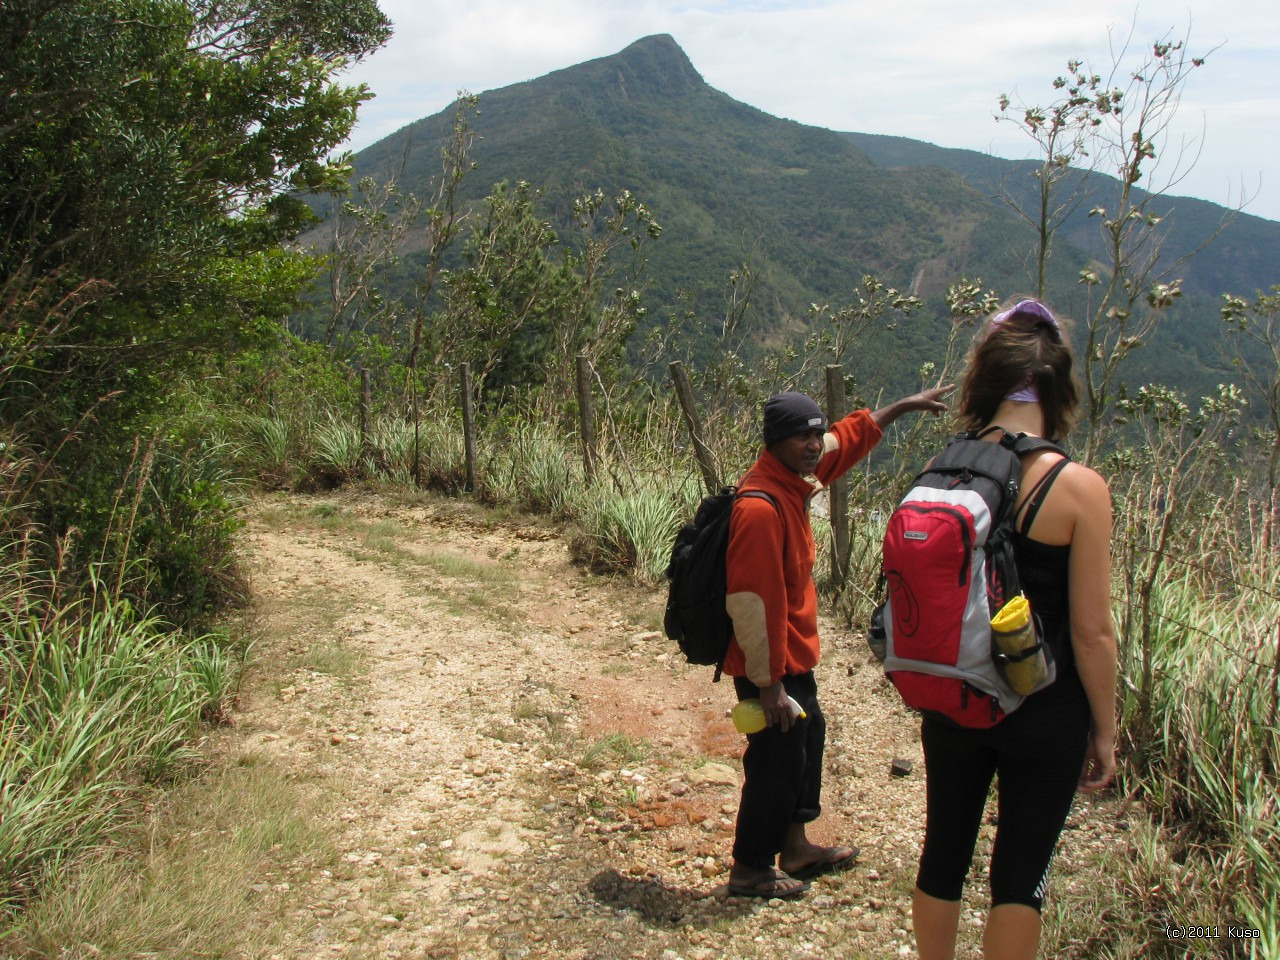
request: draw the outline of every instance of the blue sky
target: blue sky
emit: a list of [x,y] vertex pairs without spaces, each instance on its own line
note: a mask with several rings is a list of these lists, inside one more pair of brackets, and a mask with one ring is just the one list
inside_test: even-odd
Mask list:
[[415,120],[446,108],[460,90],[481,93],[614,53],[646,35],[670,33],[710,85],[769,114],[836,130],[897,135],[1014,158],[1035,156],[1032,142],[1012,124],[996,122],[997,98],[1007,92],[1016,103],[1043,104],[1055,97],[1051,84],[1074,56],[1105,76],[1127,41],[1132,63],[1159,38],[1188,39],[1188,50],[1207,61],[1191,74],[1147,188],[1202,198],[1280,222],[1280,5],[1249,0],[1205,0],[1139,5],[1092,0],[1056,5],[1014,0],[959,4],[951,0],[812,0],[685,0],[397,0],[379,0],[398,31],[388,46],[348,72],[347,81],[367,83],[378,96],[365,106],[349,147],[359,150]]

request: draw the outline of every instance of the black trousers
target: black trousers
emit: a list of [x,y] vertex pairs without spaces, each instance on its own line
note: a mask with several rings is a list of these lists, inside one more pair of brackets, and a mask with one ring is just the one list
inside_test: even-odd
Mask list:
[[[773,866],[792,823],[807,823],[817,819],[821,811],[820,800],[826,725],[818,700],[815,676],[811,673],[784,677],[782,682],[786,692],[799,703],[808,717],[796,720],[785,734],[777,724],[747,737],[747,747],[743,756],[744,778],[733,849],[734,861],[748,866],[762,868]],[[735,677],[734,683],[739,700],[759,697],[759,688],[745,678]]]

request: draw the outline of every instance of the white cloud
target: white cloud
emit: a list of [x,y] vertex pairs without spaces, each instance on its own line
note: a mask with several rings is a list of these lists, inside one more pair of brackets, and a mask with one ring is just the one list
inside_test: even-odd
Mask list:
[[1073,6],[1039,10],[1021,0],[991,0],[984,4],[957,4],[950,0],[792,2],[788,0],[634,0],[477,0],[465,5],[437,0],[380,0],[398,30],[390,45],[353,70],[349,79],[368,83],[379,97],[365,107],[351,146],[357,150],[413,121],[446,108],[460,89],[480,93],[614,53],[643,36],[669,32],[712,86],[767,113],[833,129],[898,135],[1008,156],[1027,155],[1028,142],[1010,127],[993,122],[997,96],[1004,91],[1030,102],[1046,102],[1054,96],[1050,81],[1077,55],[1101,71],[1130,34],[1138,50],[1162,35],[1189,36],[1195,53],[1218,47],[1185,88],[1177,135],[1203,138],[1200,162],[1179,190],[1221,203],[1237,201],[1242,181],[1251,193],[1264,184],[1250,212],[1280,220],[1280,94],[1273,76],[1280,43],[1280,14],[1256,0],[1196,0],[1142,7],[1110,0],[1078,0]]

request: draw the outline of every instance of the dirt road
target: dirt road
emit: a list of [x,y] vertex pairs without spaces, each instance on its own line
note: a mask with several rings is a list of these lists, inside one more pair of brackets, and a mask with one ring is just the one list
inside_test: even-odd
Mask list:
[[[292,779],[321,791],[337,854],[332,864],[299,865],[285,881],[261,885],[262,908],[287,912],[289,936],[263,956],[286,958],[354,957],[607,958],[891,957],[912,955],[907,909],[922,819],[923,785],[916,722],[901,708],[857,638],[828,623],[819,680],[829,721],[825,814],[812,833],[818,839],[861,848],[858,867],[820,880],[802,900],[782,904],[724,896],[743,741],[727,720],[733,687],[711,684],[709,668],[689,668],[659,631],[660,595],[590,574],[572,563],[567,545],[550,526],[505,520],[455,501],[346,495],[271,497],[254,506],[246,536],[260,646],[257,664],[246,678],[235,732],[239,748],[260,751],[288,768]],[[914,762],[914,773],[892,776],[895,757]]]

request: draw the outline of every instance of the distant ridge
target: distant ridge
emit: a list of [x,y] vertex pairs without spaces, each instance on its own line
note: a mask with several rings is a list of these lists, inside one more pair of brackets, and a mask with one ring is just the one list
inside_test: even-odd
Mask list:
[[[1030,233],[994,195],[1027,180],[1027,165],[900,138],[836,132],[770,116],[709,86],[671,35],[655,35],[638,40],[616,53],[479,95],[474,156],[478,168],[464,182],[464,201],[477,202],[499,181],[528,181],[543,190],[546,215],[555,225],[568,223],[573,196],[599,188],[610,194],[629,189],[653,210],[665,233],[649,248],[647,301],[651,323],[690,308],[710,338],[723,316],[727,276],[745,260],[756,270],[754,336],[763,339],[804,328],[810,303],[849,304],[861,277],[868,273],[927,299],[932,319],[883,335],[874,347],[909,369],[933,353],[943,328],[941,296],[961,276],[978,277],[1004,294],[1028,290],[1027,254],[1033,248]],[[1273,283],[1280,258],[1280,224],[1242,216],[1182,273],[1191,294],[1169,343],[1144,352],[1155,367],[1193,389],[1220,377],[1216,296],[1226,290],[1248,295]],[[385,176],[397,170],[404,187],[423,194],[439,168],[439,151],[451,123],[452,109],[418,120],[354,156],[356,175]],[[1090,259],[1093,224],[1072,223],[1058,244],[1049,297],[1068,315],[1085,313],[1076,274]],[[1212,232],[1226,210],[1200,200],[1170,201],[1168,250],[1188,251]]]
[[[1176,222],[1178,228],[1170,232],[1165,249],[1169,261],[1191,254],[1200,243],[1219,229],[1225,216],[1231,224],[1207,250],[1200,254],[1184,277],[1186,291],[1212,297],[1228,290],[1236,292],[1265,289],[1280,279],[1280,265],[1276,260],[1280,223],[1243,212],[1235,212],[1211,202],[1191,197],[1165,196],[1155,202],[1156,211]],[[1001,193],[1015,192],[1019,182],[1025,187],[1024,200],[1030,203],[1035,161],[1008,161],[975,151],[943,147],[902,137],[847,132],[845,136],[877,165],[913,169],[936,167],[958,174],[979,191],[1001,203]],[[1084,204],[1066,226],[1063,235],[1082,251],[1099,256],[1099,230],[1087,213],[1092,204]],[[1118,184],[1109,177],[1098,177],[1095,182],[1100,204],[1107,205]]]

